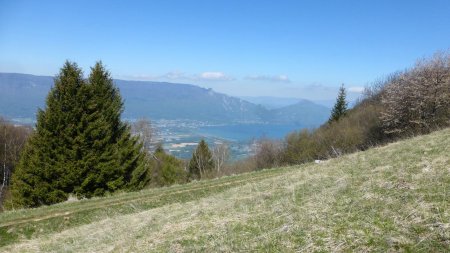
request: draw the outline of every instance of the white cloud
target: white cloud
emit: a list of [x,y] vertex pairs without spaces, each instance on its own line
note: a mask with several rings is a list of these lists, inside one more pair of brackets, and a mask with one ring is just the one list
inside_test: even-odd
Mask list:
[[233,80],[235,79],[230,76],[228,76],[222,72],[204,72],[199,75],[198,75],[197,79],[201,80],[210,81],[228,81]]
[[141,74],[135,75],[130,75],[120,76],[126,80],[131,80],[154,81],[169,81],[167,80],[174,81],[231,81],[236,79],[231,76],[227,75],[222,72],[205,72],[198,74],[187,74],[181,71],[171,71],[164,74],[158,75]]
[[363,92],[365,88],[360,86],[352,86],[354,87],[349,87],[348,90],[350,92],[357,93],[361,93]]
[[252,76],[248,76],[245,78],[249,80],[260,81],[279,82],[290,82],[290,80],[288,76],[286,75],[274,75],[276,76],[270,75],[250,75]]
[[179,71],[172,71],[161,75],[142,74],[132,75],[128,75],[120,76],[120,78],[123,78],[127,80],[131,80],[150,81],[173,80],[180,80],[193,79],[187,75],[183,72]]
[[158,77],[158,79],[169,79],[174,80],[189,79],[184,72],[178,71],[172,71]]

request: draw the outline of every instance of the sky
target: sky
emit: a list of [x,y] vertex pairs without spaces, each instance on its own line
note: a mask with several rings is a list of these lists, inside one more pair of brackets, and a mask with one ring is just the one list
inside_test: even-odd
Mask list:
[[114,78],[130,80],[147,80],[194,84],[235,96],[268,96],[305,98],[315,100],[325,100],[335,98],[339,86],[344,83],[351,96],[359,95],[363,87],[391,73],[413,66],[416,60],[433,55],[436,51],[450,49],[450,0],[343,1],[315,1],[211,0],[207,1],[195,0],[175,1],[171,0],[151,1],[44,1],[0,0],[0,72],[10,72],[55,76],[66,60],[75,61],[87,74],[96,61],[101,60],[111,72]]

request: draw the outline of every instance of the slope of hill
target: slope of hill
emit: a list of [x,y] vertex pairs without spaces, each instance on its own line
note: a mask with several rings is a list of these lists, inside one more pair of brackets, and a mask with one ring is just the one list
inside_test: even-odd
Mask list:
[[173,252],[196,251],[211,252],[262,251],[267,252],[330,251],[360,252],[375,251],[448,252],[450,248],[450,156],[450,128],[431,134],[326,161],[321,163],[274,169],[159,189],[153,189],[135,193],[125,193],[105,198],[69,202],[43,208],[0,213],[0,251],[9,252],[66,251],[81,252],[129,251],[138,252]]
[[[155,120],[161,119],[178,120],[192,120],[208,122],[234,124],[239,123],[276,123],[283,122],[287,119],[284,115],[281,119],[276,118],[278,113],[247,101],[193,85],[144,81],[136,81],[114,80],[120,90],[125,103],[124,118],[132,119],[146,117]],[[45,98],[53,83],[53,77],[6,73],[0,73],[0,115],[12,118],[33,120],[38,107],[44,108]],[[289,116],[293,121],[288,123],[294,123],[307,127],[321,125],[324,121],[320,115],[330,113],[327,108],[312,103],[304,108],[300,106],[296,107],[297,112]],[[315,111],[320,111],[319,116],[315,118],[309,118],[303,123],[302,113],[308,113],[313,106]]]
[[23,118],[34,119],[38,107],[44,107],[45,99],[53,83],[53,78],[48,76],[38,76],[10,73],[0,73],[0,115],[12,118]]
[[262,96],[258,96],[254,97],[248,96],[241,96],[240,98],[242,99],[258,105],[261,105],[268,109],[276,109],[292,105],[297,103],[301,101],[303,99],[295,98],[278,97]]
[[273,115],[272,117],[276,122],[281,123],[295,123],[304,125],[309,126],[316,126],[318,121],[322,122],[326,122],[329,117],[330,113],[330,109],[324,106],[318,105],[310,101],[306,100],[302,100],[294,104],[280,108],[271,110]]
[[159,82],[115,80],[116,85],[118,86],[125,101],[125,108],[124,117],[129,118],[138,118],[144,116],[154,119],[184,119],[204,121],[223,122],[260,122],[266,110],[262,106],[258,106],[243,100],[196,86],[187,84],[163,83]]

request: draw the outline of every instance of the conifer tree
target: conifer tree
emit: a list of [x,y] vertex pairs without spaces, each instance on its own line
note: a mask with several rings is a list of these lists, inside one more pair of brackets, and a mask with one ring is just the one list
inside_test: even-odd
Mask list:
[[83,125],[86,129],[81,138],[85,147],[84,149],[83,162],[79,177],[80,181],[75,188],[75,193],[80,196],[100,196],[107,192],[111,192],[126,187],[131,180],[133,170],[142,165],[142,157],[138,143],[138,139],[131,136],[130,127],[121,121],[120,117],[123,109],[123,103],[119,91],[114,85],[110,73],[106,71],[101,62],[98,62],[91,70],[88,80],[89,92],[89,100],[82,118]]
[[123,104],[118,90],[114,86],[109,73],[98,62],[92,70],[88,80],[84,80],[81,69],[74,63],[66,62],[59,74],[55,79],[55,83],[47,98],[45,110],[38,110],[36,129],[35,133],[31,136],[25,148],[13,179],[12,188],[13,202],[20,206],[33,207],[45,204],[52,204],[66,200],[70,192],[80,197],[89,197],[102,195],[105,193],[129,187],[132,171],[140,166],[141,156],[136,139],[131,137],[130,130],[128,126],[120,121]]
[[23,152],[15,173],[13,177],[12,188],[13,201],[20,206],[33,207],[45,204],[52,204],[66,200],[69,193],[73,191],[74,182],[77,178],[77,159],[79,147],[74,144],[81,116],[83,112],[83,105],[87,100],[81,93],[86,93],[87,88],[82,76],[82,72],[75,63],[66,62],[59,74],[54,81],[54,85],[47,97],[45,110],[38,109],[36,129],[30,138]]
[[348,104],[346,100],[346,91],[343,84],[342,84],[339,90],[338,96],[336,100],[336,102],[331,112],[331,115],[328,122],[331,123],[334,121],[336,121],[347,113],[348,108]]
[[192,179],[200,179],[204,177],[206,173],[210,172],[212,171],[214,167],[214,163],[211,152],[207,144],[204,140],[200,140],[199,144],[193,154],[188,166],[189,172],[189,178]]

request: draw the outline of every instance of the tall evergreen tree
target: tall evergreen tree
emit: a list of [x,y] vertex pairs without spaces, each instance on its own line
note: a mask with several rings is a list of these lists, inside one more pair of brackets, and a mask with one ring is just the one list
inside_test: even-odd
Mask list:
[[141,157],[137,140],[131,137],[129,127],[120,121],[123,104],[118,90],[114,86],[109,74],[99,62],[92,69],[88,80],[84,80],[81,69],[74,63],[66,62],[59,74],[55,79],[55,83],[47,98],[46,109],[38,111],[36,129],[26,146],[14,176],[12,186],[13,202],[21,206],[33,207],[45,204],[52,204],[66,200],[70,192],[80,197],[88,197],[102,195],[106,192],[110,192],[127,187],[130,180],[132,171],[139,166]]
[[331,115],[328,122],[331,123],[331,122],[339,120],[340,117],[344,116],[347,112],[348,108],[348,104],[346,100],[346,91],[343,84],[342,84],[339,90],[338,96],[336,100],[336,102],[331,112]]
[[77,166],[77,147],[73,144],[78,131],[77,127],[81,117],[83,104],[87,100],[82,94],[87,92],[86,84],[82,76],[82,72],[75,63],[66,62],[59,74],[55,79],[53,87],[47,97],[45,110],[38,109],[36,130],[27,143],[13,178],[12,185],[13,202],[21,206],[34,207],[39,205],[56,203],[67,199],[67,194],[73,191],[74,182],[77,178],[76,172]]
[[111,192],[125,187],[130,182],[133,170],[142,165],[142,157],[138,143],[138,139],[131,136],[130,127],[121,121],[120,117],[123,110],[123,103],[119,91],[114,85],[110,73],[106,71],[101,62],[97,62],[92,69],[88,79],[89,95],[89,100],[86,106],[85,112],[81,120],[85,130],[81,136],[82,144],[85,147],[80,151],[84,152],[79,177],[80,181],[75,188],[75,193],[80,196],[100,196],[107,192]]
[[193,154],[188,166],[189,172],[189,178],[192,179],[199,179],[203,178],[205,174],[212,171],[214,167],[214,163],[211,152],[207,144],[204,140],[200,140],[199,144]]

